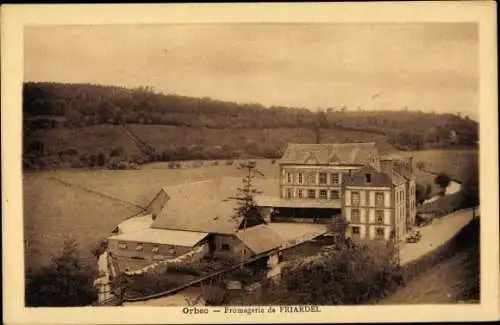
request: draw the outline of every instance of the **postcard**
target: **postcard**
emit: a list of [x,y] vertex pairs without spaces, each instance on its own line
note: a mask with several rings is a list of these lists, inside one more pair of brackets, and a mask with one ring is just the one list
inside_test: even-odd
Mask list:
[[442,2],[357,3],[231,4],[11,5],[2,6],[2,167],[4,323],[11,324],[308,323],[336,323],[499,320],[498,124],[495,4],[491,2]]

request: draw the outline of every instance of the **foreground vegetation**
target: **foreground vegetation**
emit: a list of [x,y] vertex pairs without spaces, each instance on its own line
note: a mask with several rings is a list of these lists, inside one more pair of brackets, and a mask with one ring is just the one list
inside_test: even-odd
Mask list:
[[77,246],[74,241],[67,241],[64,246],[64,249],[60,256],[55,257],[50,264],[38,270],[34,271],[28,270],[26,277],[25,302],[27,307],[52,307],[75,306],[87,306],[92,304],[97,298],[97,293],[93,283],[97,275],[93,268],[82,260]]

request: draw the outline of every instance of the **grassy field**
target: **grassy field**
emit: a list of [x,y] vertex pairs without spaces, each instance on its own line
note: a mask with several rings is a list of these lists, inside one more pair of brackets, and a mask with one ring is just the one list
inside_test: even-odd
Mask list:
[[[420,161],[424,162],[426,170],[435,173],[445,172],[454,179],[460,182],[466,181],[468,177],[478,170],[479,162],[479,150],[472,148],[470,149],[434,149],[410,152],[402,152],[401,155],[409,155],[413,156],[413,160],[416,168],[416,164]],[[423,177],[425,175],[419,175]]]
[[41,174],[25,175],[23,182],[24,192],[24,227],[26,262],[26,266],[35,269],[49,262],[52,256],[59,255],[62,251],[65,240],[75,239],[79,247],[83,258],[91,257],[91,250],[99,240],[106,238],[118,222],[137,213],[139,209],[133,206],[115,201],[108,198],[64,185]]
[[[63,170],[51,172],[28,173],[24,175],[23,183],[24,199],[24,223],[26,266],[35,269],[49,262],[52,256],[58,255],[62,251],[64,240],[75,239],[84,258],[91,258],[91,250],[98,241],[107,237],[117,224],[142,210],[134,205],[145,207],[162,187],[209,179],[215,179],[227,176],[241,176],[241,171],[237,170],[236,164],[229,166],[222,163],[217,166],[170,170],[165,162],[146,165],[140,170],[119,171],[103,170]],[[266,177],[273,178],[277,176],[277,167],[268,160],[258,160],[259,167],[264,173]]]
[[[220,150],[226,155],[233,153],[239,154],[241,158],[254,157],[261,157],[266,152],[275,154],[288,143],[313,143],[317,140],[314,130],[303,128],[247,129],[217,129],[163,125],[150,125],[130,124],[130,129],[143,141],[149,144],[159,153],[173,150],[179,153],[181,147],[188,148],[195,146],[206,151],[209,157]],[[34,134],[34,139],[41,141],[45,149],[43,158],[49,168],[54,168],[60,165],[65,166],[78,162],[80,155],[96,154],[102,152],[109,155],[112,150],[120,145],[123,149],[123,156],[132,157],[141,155],[139,148],[121,126],[104,124],[77,128],[62,128],[39,130]],[[392,146],[387,143],[387,137],[382,135],[359,131],[354,131],[339,129],[324,129],[321,136],[323,142],[332,142],[375,141],[380,144],[381,150],[391,150]],[[59,154],[70,149],[74,151],[71,156]]]

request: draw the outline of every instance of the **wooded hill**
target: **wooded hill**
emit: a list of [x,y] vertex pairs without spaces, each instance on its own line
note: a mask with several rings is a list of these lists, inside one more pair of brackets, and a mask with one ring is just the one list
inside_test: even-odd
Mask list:
[[[478,138],[478,123],[465,116],[446,114],[435,114],[403,109],[399,111],[367,111],[331,107],[312,111],[302,107],[264,106],[252,103],[245,104],[216,100],[209,98],[197,98],[159,93],[148,87],[129,89],[119,87],[84,84],[37,83],[25,83],[23,91],[24,137],[24,151],[26,166],[40,165],[56,166],[64,156],[73,156],[71,165],[99,165],[111,156],[141,162],[153,160],[167,160],[231,158],[240,156],[263,157],[278,157],[285,142],[314,142],[375,141],[401,149],[420,149],[431,146],[440,147],[474,145]],[[123,143],[122,137],[128,140]]]

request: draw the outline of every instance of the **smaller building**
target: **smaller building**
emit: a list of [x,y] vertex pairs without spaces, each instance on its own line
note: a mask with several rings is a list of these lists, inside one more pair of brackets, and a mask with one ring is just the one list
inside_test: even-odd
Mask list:
[[113,252],[113,256],[149,260],[154,261],[174,258],[186,254],[198,246],[206,243],[205,239],[208,235],[208,233],[167,230],[151,228],[147,228],[139,231],[112,236],[108,238],[108,249]]

